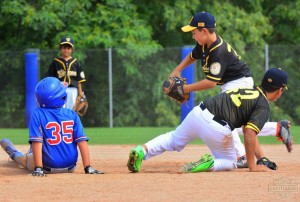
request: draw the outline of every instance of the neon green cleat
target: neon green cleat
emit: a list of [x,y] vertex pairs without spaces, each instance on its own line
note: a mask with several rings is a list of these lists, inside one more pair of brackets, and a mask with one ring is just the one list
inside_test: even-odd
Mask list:
[[141,167],[142,161],[144,157],[143,147],[141,146],[137,146],[131,150],[129,155],[128,164],[127,162],[128,169],[132,172],[139,172]]
[[211,171],[214,165],[214,158],[210,154],[206,154],[200,158],[201,159],[195,162],[192,162],[188,163],[181,168],[181,171],[186,172],[193,172],[191,173],[200,172],[204,172]]

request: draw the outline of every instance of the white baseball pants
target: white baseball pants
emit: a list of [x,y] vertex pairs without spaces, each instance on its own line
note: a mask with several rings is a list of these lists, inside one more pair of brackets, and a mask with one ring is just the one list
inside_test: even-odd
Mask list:
[[201,138],[203,142],[207,145],[215,159],[213,171],[231,170],[236,168],[236,154],[232,137],[232,131],[228,125],[224,126],[213,120],[214,115],[211,114],[207,109],[203,110],[197,105],[187,116],[179,126],[173,131],[166,133],[155,138],[145,144],[148,148],[148,152],[144,158],[145,160],[162,153],[166,151],[180,151],[190,142],[197,138]]

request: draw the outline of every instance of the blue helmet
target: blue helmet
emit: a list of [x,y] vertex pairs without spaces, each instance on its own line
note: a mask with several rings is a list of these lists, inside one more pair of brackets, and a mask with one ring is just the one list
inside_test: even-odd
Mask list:
[[57,78],[53,77],[47,77],[43,79],[37,84],[37,85],[35,89],[35,94],[36,100],[40,108],[53,108],[62,107],[65,103],[67,94],[66,93],[66,88]]

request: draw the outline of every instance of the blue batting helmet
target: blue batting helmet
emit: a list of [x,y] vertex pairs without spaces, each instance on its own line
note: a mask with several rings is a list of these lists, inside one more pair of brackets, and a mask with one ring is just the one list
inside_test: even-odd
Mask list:
[[43,79],[37,84],[37,85],[35,89],[35,94],[36,100],[40,108],[53,108],[62,107],[65,103],[67,94],[66,93],[66,88],[57,78],[53,77],[47,77]]

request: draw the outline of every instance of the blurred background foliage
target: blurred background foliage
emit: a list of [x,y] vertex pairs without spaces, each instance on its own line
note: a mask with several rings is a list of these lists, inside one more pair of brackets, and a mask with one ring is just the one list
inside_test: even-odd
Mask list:
[[[25,127],[24,96],[24,53],[28,48],[40,49],[40,77],[42,78],[53,58],[59,54],[58,45],[61,38],[67,36],[73,38],[75,42],[75,48],[73,56],[78,58],[84,68],[87,78],[84,88],[89,99],[90,106],[87,116],[83,118],[84,126],[101,126],[105,127],[109,125],[108,102],[108,56],[107,48],[113,48],[113,76],[114,126],[176,126],[179,122],[180,106],[163,96],[161,90],[161,84],[181,60],[181,47],[185,45],[196,45],[190,33],[183,33],[180,28],[184,25],[188,24],[194,13],[201,11],[209,11],[215,16],[217,23],[217,34],[234,47],[251,69],[256,83],[258,85],[264,71],[265,61],[264,47],[269,43],[269,67],[277,66],[286,70],[289,74],[289,89],[282,98],[272,105],[272,119],[277,120],[289,117],[295,124],[300,124],[299,89],[297,81],[300,79],[298,70],[300,46],[300,0],[289,1],[285,0],[218,0],[214,1],[202,0],[183,1],[179,0],[150,1],[142,0],[1,0],[0,5],[0,69],[3,73],[0,91],[1,95],[0,104],[0,127]],[[220,90],[216,88],[211,90],[195,93],[195,104],[207,97],[217,94]],[[205,77],[198,62],[195,72],[195,79],[199,80]]]

